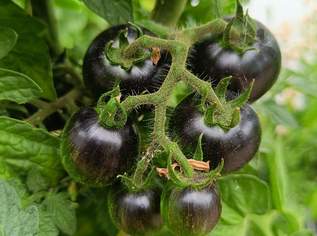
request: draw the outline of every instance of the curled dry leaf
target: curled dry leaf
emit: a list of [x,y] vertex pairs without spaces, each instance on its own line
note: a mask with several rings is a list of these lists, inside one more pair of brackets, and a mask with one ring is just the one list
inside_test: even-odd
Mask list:
[[[188,161],[191,167],[195,170],[207,172],[211,169],[210,168],[209,161],[205,162],[204,161],[200,161],[192,159],[188,159]],[[160,177],[164,177],[169,178],[168,173],[168,169],[166,168],[156,168],[156,170]],[[173,169],[177,168],[175,167],[180,167],[178,163],[173,163],[172,166]]]
[[157,64],[161,57],[160,50],[161,49],[157,47],[153,47],[152,50],[151,56],[151,60],[155,66],[156,64],[157,66]]

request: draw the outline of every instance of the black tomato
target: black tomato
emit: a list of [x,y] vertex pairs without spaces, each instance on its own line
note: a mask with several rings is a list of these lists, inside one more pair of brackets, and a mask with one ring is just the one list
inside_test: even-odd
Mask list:
[[66,126],[64,130],[62,142],[62,160],[66,170],[76,181],[96,185],[102,185],[109,184],[118,175],[130,170],[135,162],[138,152],[137,136],[132,126],[129,122],[122,129],[116,129],[106,128],[100,125],[98,121],[98,114],[93,108],[83,108],[72,117]]
[[159,230],[162,225],[162,221],[160,213],[160,197],[159,193],[155,190],[149,189],[138,192],[129,192],[122,188],[112,192],[109,197],[109,202],[108,204],[110,212],[111,217],[115,225],[126,233],[133,236],[136,235],[152,235],[152,233]]
[[204,121],[204,116],[198,109],[199,100],[197,96],[190,95],[178,105],[170,122],[170,128],[172,131],[172,136],[177,139],[183,148],[186,155],[191,156],[195,150],[200,135],[203,134],[202,141],[202,147],[205,161],[209,160],[212,168],[214,168],[220,163],[221,159],[224,159],[224,172],[230,172],[239,169],[252,159],[258,150],[261,139],[261,127],[256,113],[248,104],[241,108],[240,115],[240,120],[239,124],[227,131],[224,130],[218,126],[208,127]]
[[167,223],[168,228],[176,235],[193,236],[201,236],[205,235],[212,230],[219,220],[221,213],[221,203],[217,192],[213,186],[198,190],[189,187],[187,188],[175,188],[164,194],[162,205],[162,213],[164,210],[164,222]]
[[[112,64],[107,57],[105,51],[106,45],[113,40],[113,45],[119,44],[119,34],[125,29],[127,29],[127,37],[129,44],[138,38],[138,32],[133,26],[126,24],[121,25],[112,26],[112,27],[100,33],[91,43],[85,55],[83,65],[83,72],[84,82],[87,88],[88,88],[93,92],[94,96],[98,97],[103,93],[111,90],[116,83],[120,82],[121,93],[125,96],[139,94],[146,91],[153,92],[158,89],[165,78],[168,71],[168,65],[170,60],[168,56],[162,53],[161,58],[155,66],[149,58],[142,62],[132,66],[129,70],[126,70],[119,65]],[[154,34],[143,28],[143,34],[152,35]]]
[[194,45],[190,59],[191,69],[196,75],[205,80],[211,80],[215,86],[222,78],[229,76],[233,76],[230,87],[231,90],[239,93],[245,89],[254,78],[255,82],[249,101],[254,101],[258,99],[270,89],[277,79],[281,68],[281,53],[278,43],[273,35],[264,25],[257,21],[256,21],[256,40],[250,47],[255,49],[246,51],[241,54],[233,50],[234,49],[223,48],[220,43],[221,38],[208,38]]

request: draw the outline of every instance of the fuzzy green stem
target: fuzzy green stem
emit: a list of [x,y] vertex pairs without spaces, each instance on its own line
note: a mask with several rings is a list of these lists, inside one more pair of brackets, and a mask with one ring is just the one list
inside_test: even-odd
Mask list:
[[174,27],[176,26],[179,19],[185,8],[187,1],[188,0],[156,0],[156,4],[153,10],[152,15],[152,19],[157,22],[170,27]]
[[[219,18],[212,21],[202,25],[192,28],[186,29],[182,31],[176,32],[177,33],[171,35],[171,38],[184,42],[187,44],[191,45],[200,40],[208,36],[214,36],[221,35],[227,27],[228,23],[224,20],[220,18]],[[233,28],[231,33],[235,36],[239,36],[239,33],[235,30]]]
[[204,81],[199,79],[193,74],[187,70],[186,70],[183,77],[182,76],[183,81],[194,88],[198,93],[204,97],[206,97],[207,100],[214,103],[218,108],[222,108],[223,106],[221,102],[215,93],[210,83],[211,82]]
[[[177,143],[173,142],[167,137],[165,132],[166,124],[166,118],[167,102],[172,93],[175,86],[180,80],[182,80],[189,85],[210,102],[214,103],[218,109],[223,110],[223,105],[217,96],[209,82],[201,80],[186,69],[186,62],[189,49],[192,43],[210,34],[221,34],[227,25],[225,21],[219,19],[204,25],[177,33],[168,39],[161,39],[145,35],[132,42],[123,52],[123,59],[133,58],[139,50],[150,49],[154,47],[158,47],[162,50],[168,51],[172,57],[172,63],[169,71],[163,83],[157,92],[150,94],[134,96],[130,96],[122,102],[122,106],[127,112],[140,105],[149,104],[155,105],[155,111],[154,128],[153,132],[154,136],[154,141],[161,145],[164,149],[172,154],[173,159],[179,163],[184,172],[187,177],[193,177],[193,170],[186,157],[181,150]],[[142,160],[134,175],[135,181],[142,182],[142,177],[147,167],[148,159]]]
[[71,102],[72,102],[77,99],[82,95],[81,91],[78,89],[74,89],[62,97],[51,103],[47,103],[49,104],[44,108],[39,110],[27,119],[25,120],[28,122],[34,125],[39,125],[44,119],[58,110],[64,107]]

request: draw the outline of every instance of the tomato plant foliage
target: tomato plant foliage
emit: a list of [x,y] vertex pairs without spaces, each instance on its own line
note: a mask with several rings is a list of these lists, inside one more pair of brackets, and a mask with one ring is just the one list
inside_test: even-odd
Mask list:
[[[255,87],[262,86],[250,77],[242,90],[231,91],[236,81],[251,68],[240,67],[242,54],[255,54],[254,58],[262,58],[261,51],[252,49],[261,35],[255,35],[254,20],[247,14],[239,1],[231,0],[172,1],[150,0],[0,0],[0,236],[110,235],[143,235],[166,236],[174,235],[301,236],[312,236],[317,220],[316,164],[315,151],[317,146],[314,140],[317,124],[311,118],[317,115],[317,88],[313,82],[317,74],[316,57],[309,61],[302,60],[300,71],[282,68],[279,78],[280,56],[277,40],[273,47],[278,54],[274,76],[266,79],[269,83],[259,96],[252,96]],[[235,55],[237,72],[223,71],[217,72],[217,84],[212,81],[215,66],[203,54],[216,55],[209,45],[216,43],[224,53],[229,51]],[[295,97],[303,98],[309,106],[299,109]],[[253,122],[244,114],[246,109],[252,113]],[[234,141],[229,135],[236,130]],[[269,52],[271,45],[264,45]],[[208,71],[208,79],[202,71]],[[250,1],[240,1],[245,5]],[[274,35],[268,34],[275,41]]]

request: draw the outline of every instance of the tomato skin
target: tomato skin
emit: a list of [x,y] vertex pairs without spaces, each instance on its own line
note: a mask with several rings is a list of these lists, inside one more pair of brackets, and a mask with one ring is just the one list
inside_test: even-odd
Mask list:
[[137,192],[129,192],[122,188],[112,192],[109,198],[110,214],[113,221],[118,227],[126,233],[133,236],[136,235],[150,235],[154,232],[159,230],[162,226],[162,219],[160,215],[160,196],[157,190],[150,189],[144,190]]
[[246,105],[241,108],[240,115],[241,116],[240,123],[226,132],[218,126],[210,127],[205,124],[203,114],[198,110],[197,105],[200,101],[197,97],[190,95],[178,105],[171,120],[170,130],[172,130],[172,136],[178,140],[186,155],[189,156],[193,153],[197,145],[197,141],[202,133],[203,134],[202,145],[205,161],[210,161],[211,168],[215,168],[219,164],[221,159],[224,158],[224,165],[223,172],[231,172],[241,168],[253,158],[259,147],[261,140],[261,127],[257,115],[250,105]]
[[[145,91],[153,92],[157,90],[165,78],[167,74],[169,66],[168,57],[162,52],[162,56],[157,65],[154,65],[150,58],[141,63],[133,66],[130,70],[127,71],[119,65],[112,65],[105,54],[105,49],[108,42],[113,41],[118,44],[118,37],[121,30],[128,29],[128,36],[127,36],[129,43],[133,42],[138,36],[138,32],[130,25],[124,24],[113,26],[102,32],[93,40],[86,52],[83,65],[83,74],[85,86],[97,97],[106,92],[111,90],[117,81],[120,81],[120,86],[123,96],[139,94]],[[143,28],[144,35],[145,34],[153,36],[153,33]]]
[[90,183],[97,185],[105,185],[111,183],[117,175],[130,170],[135,162],[138,154],[137,136],[133,129],[132,125],[128,122],[122,129],[112,129],[103,127],[99,124],[97,112],[91,108],[83,108],[72,117],[66,126],[63,134],[62,149],[62,160],[65,168],[72,177],[79,182]]
[[205,235],[211,231],[217,223],[220,217],[222,208],[220,199],[216,190],[212,185],[203,189],[197,190],[189,187],[184,189],[176,187],[166,194],[167,195],[163,201],[161,208],[168,212],[164,212],[164,220],[168,227],[175,235],[194,236],[201,236]]
[[257,100],[271,88],[277,79],[281,68],[281,54],[279,46],[274,36],[262,23],[255,21],[256,25],[256,42],[250,47],[254,50],[249,50],[241,54],[231,49],[226,49],[221,46],[218,38],[209,38],[197,43],[193,46],[192,55],[189,63],[191,64],[190,68],[194,73],[202,79],[212,81],[213,85],[216,85],[222,78],[233,75],[233,79],[230,86],[230,89],[235,92],[240,93],[245,90],[253,79],[255,80],[254,86],[249,101],[252,102]]

